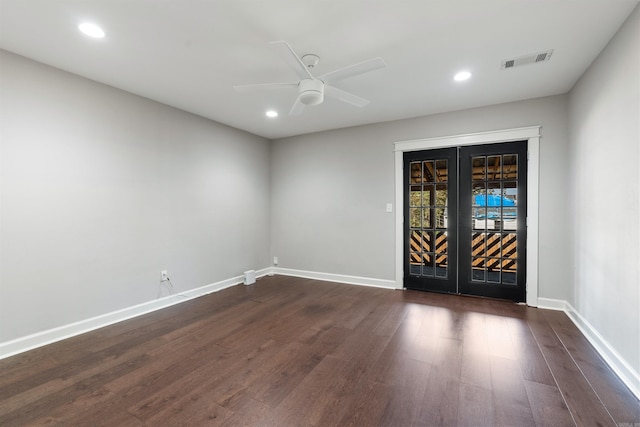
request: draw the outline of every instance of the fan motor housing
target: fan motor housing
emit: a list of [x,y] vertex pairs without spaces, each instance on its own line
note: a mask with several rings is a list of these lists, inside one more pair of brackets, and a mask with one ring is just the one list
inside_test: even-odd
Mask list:
[[302,104],[313,106],[323,103],[324,93],[324,84],[321,80],[315,79],[302,79],[299,84],[299,99]]

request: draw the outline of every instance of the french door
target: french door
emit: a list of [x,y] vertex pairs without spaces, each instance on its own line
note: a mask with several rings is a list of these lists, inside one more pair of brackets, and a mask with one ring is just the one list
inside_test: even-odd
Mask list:
[[520,142],[447,148],[404,153],[404,287],[412,289],[483,296],[524,302],[526,293],[526,164],[527,142]]

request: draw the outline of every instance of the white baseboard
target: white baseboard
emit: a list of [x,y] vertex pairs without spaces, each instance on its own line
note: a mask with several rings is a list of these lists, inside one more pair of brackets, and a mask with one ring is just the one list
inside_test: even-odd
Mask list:
[[571,304],[566,303],[567,307],[565,311],[567,315],[592,345],[604,360],[625,384],[636,397],[640,400],[640,373],[633,368],[608,342]]
[[603,359],[616,374],[625,384],[636,397],[640,400],[640,373],[633,369],[596,329],[570,304],[566,301],[562,300],[543,298],[538,298],[538,308],[564,311],[580,331],[587,339]]
[[396,282],[393,280],[388,280],[362,277],[336,274],[307,271],[274,267],[273,272],[279,275],[291,276],[305,278],[342,283],[356,285],[366,286],[389,289],[396,289]]
[[[178,293],[94,317],[33,334],[6,342],[0,343],[0,359],[4,358],[78,335],[116,323],[155,311],[233,286],[243,282],[243,276],[237,276],[228,279]],[[261,277],[271,273],[271,268],[256,270],[256,276]]]
[[537,308],[556,310],[563,311],[567,311],[567,302],[563,300],[544,298],[539,297]]

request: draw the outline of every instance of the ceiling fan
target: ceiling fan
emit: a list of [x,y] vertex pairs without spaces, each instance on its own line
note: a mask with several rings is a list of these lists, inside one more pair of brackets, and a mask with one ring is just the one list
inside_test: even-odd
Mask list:
[[363,107],[368,104],[368,100],[333,86],[333,83],[350,77],[386,67],[386,64],[382,58],[375,58],[349,66],[316,77],[310,72],[318,63],[320,58],[316,55],[310,54],[299,57],[286,41],[275,41],[270,43],[280,54],[301,80],[297,82],[241,85],[234,86],[235,90],[242,93],[256,91],[294,88],[298,89],[298,95],[289,113],[291,115],[300,115],[306,106],[318,105],[322,103],[325,95],[358,107]]

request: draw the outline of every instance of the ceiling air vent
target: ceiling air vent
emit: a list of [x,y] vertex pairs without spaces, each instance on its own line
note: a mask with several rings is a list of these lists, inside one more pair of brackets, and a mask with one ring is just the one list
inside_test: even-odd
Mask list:
[[501,67],[503,69],[507,69],[525,65],[548,61],[552,57],[553,50],[548,50],[548,51],[531,54],[515,58],[503,60]]

